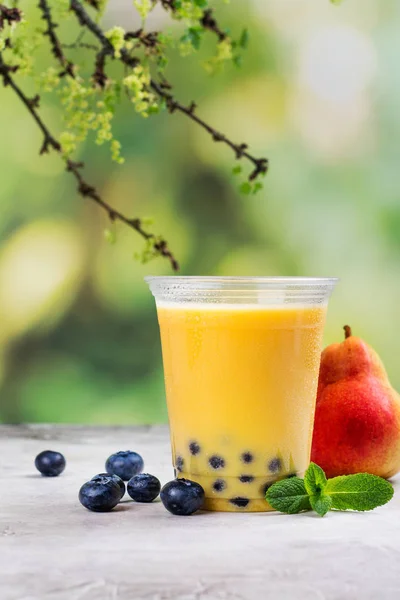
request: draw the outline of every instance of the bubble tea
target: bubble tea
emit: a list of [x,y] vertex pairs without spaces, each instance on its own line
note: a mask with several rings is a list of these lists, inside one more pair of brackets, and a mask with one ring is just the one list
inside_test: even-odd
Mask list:
[[331,279],[284,278],[220,278],[156,277],[147,279],[156,299],[161,336],[167,401],[170,425],[173,462],[177,477],[194,480],[203,486],[206,498],[205,508],[209,510],[246,512],[271,510],[265,499],[266,490],[276,481],[296,475],[302,476],[309,463],[321,347],[328,300],[337,280]]

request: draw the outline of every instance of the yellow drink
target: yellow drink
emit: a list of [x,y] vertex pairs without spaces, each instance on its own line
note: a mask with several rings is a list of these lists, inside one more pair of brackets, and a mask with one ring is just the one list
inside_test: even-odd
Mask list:
[[323,329],[327,308],[282,308],[235,305],[162,305],[158,307],[174,465],[178,476],[197,481],[205,489],[207,509],[229,511],[261,511],[270,509],[264,498],[267,487],[277,480],[295,474],[302,476],[309,463],[315,400]]
[[309,463],[322,338],[328,300],[337,280],[324,278],[150,277],[147,281],[156,300],[161,336],[173,459],[177,477],[196,481],[205,489],[205,508],[209,510],[244,512],[271,510],[265,499],[265,491],[277,480],[296,475],[302,476]]

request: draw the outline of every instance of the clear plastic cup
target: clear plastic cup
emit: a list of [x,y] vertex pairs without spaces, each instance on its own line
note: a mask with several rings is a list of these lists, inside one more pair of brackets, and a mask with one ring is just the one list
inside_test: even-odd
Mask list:
[[322,339],[328,301],[338,279],[331,278],[147,277],[147,281],[156,301],[160,329],[174,468],[178,477],[196,481],[204,487],[206,497],[205,508],[209,510],[247,512],[272,510],[265,500],[266,489],[276,481],[296,474],[302,476],[309,463]]

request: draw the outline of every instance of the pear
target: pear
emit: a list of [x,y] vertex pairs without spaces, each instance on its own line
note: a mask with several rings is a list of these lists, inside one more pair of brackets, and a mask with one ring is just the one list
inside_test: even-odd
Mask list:
[[376,352],[364,340],[353,336],[349,326],[345,326],[345,339],[342,343],[329,345],[322,353],[318,387],[311,460],[323,468],[328,477],[364,472],[388,478],[400,471],[400,395],[392,388],[383,364]]

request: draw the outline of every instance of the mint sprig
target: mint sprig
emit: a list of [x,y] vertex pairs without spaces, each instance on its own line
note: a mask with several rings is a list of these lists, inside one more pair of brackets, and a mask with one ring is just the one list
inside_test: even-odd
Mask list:
[[308,494],[312,509],[321,516],[323,516],[332,508],[332,501],[329,495],[326,494],[327,479],[323,469],[314,463],[311,463],[305,474],[304,481],[305,487]]
[[348,510],[361,511],[369,511],[390,501],[394,492],[392,485],[387,481],[377,476],[365,473],[336,477],[328,480],[322,468],[311,462],[305,474],[304,480],[296,477],[277,482],[270,487],[266,494],[266,499],[272,508],[285,513],[294,514],[312,509],[322,517],[330,510],[344,511]]
[[270,487],[266,494],[266,498],[272,507],[281,512],[284,512],[288,514],[295,514],[304,511],[311,510],[310,500],[303,480],[297,477],[292,477],[281,482],[277,482]]

